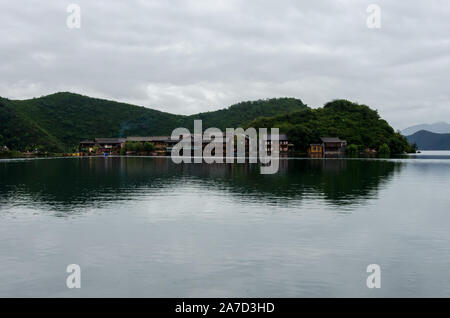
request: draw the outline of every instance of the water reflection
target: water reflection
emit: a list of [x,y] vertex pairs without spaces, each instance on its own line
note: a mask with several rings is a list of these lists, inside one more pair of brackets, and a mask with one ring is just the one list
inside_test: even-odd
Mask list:
[[176,188],[184,188],[187,192],[192,185],[211,191],[219,191],[243,200],[259,201],[264,203],[281,205],[294,204],[306,197],[314,196],[323,198],[330,204],[339,206],[351,205],[376,196],[377,190],[402,168],[402,162],[378,160],[344,160],[337,159],[321,160],[298,159],[281,160],[279,172],[274,175],[261,175],[258,164],[215,164],[211,165],[187,164],[176,165],[168,158],[72,158],[68,159],[36,160],[0,162],[0,205],[14,204],[21,205],[42,203],[55,211],[66,211],[107,205],[122,200],[138,200],[149,195],[169,193]]

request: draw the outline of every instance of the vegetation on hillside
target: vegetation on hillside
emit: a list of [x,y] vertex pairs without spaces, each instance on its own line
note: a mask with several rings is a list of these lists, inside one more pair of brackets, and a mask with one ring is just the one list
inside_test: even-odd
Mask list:
[[360,151],[368,148],[382,151],[384,153],[396,153],[409,152],[414,150],[403,136],[397,132],[373,110],[366,106],[353,103],[346,100],[338,100],[328,103],[322,108],[310,109],[300,100],[292,98],[283,98],[243,102],[225,109],[186,116],[171,114],[143,107],[69,93],[57,93],[51,95],[22,101],[0,98],[0,146],[6,145],[9,149],[23,151],[49,151],[56,152],[71,151],[80,140],[98,137],[114,137],[160,135],[169,135],[176,127],[185,127],[192,130],[194,119],[202,119],[204,129],[211,127],[224,128],[251,127],[279,127],[282,133],[286,133],[295,145],[296,150],[305,151],[310,143],[318,143],[321,137],[336,136],[347,140],[352,152]]
[[0,98],[0,146],[6,146],[10,149],[23,151],[33,149],[45,149],[51,151],[56,151],[61,149],[62,145],[60,141],[55,138],[42,127],[35,122],[32,117],[25,116],[19,111],[7,100]]
[[193,127],[193,121],[196,119],[202,119],[204,128],[214,127],[220,129],[224,132],[226,128],[235,128],[242,127],[242,125],[255,119],[261,116],[269,117],[284,114],[288,114],[297,111],[303,110],[309,108],[301,100],[293,98],[274,98],[272,99],[262,100],[242,102],[221,110],[201,113],[187,117],[186,127]]
[[194,119],[203,119],[203,127],[215,127],[223,129],[230,127],[237,127],[260,116],[268,116],[287,113],[306,108],[301,101],[290,98],[275,99],[241,103],[222,110],[188,116],[176,115],[138,106],[69,93],[58,93],[22,101],[0,98],[0,146],[5,145],[14,150],[39,149],[56,152],[69,151],[81,140],[99,137],[115,137],[161,135],[170,135],[173,130],[178,127],[184,127],[192,129]]
[[361,105],[345,100],[336,100],[326,104],[324,107],[316,109],[306,109],[298,112],[272,117],[262,117],[248,124],[249,127],[263,127],[267,128],[276,127],[280,128],[280,132],[289,135],[290,140],[294,143],[296,150],[302,151],[306,151],[310,143],[320,143],[320,137],[337,137],[347,140],[348,144],[352,146],[350,150],[354,152],[357,149],[367,149],[381,150],[385,153],[392,153],[397,154],[405,152],[414,152],[413,148],[401,134],[397,132],[384,120],[379,115],[377,111],[371,109],[365,105]]

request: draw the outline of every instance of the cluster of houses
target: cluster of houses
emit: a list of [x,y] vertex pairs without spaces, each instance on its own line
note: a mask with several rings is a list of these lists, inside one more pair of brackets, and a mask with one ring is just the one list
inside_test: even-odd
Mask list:
[[127,142],[139,142],[143,144],[148,142],[153,144],[156,153],[164,155],[171,151],[173,145],[179,142],[179,140],[175,140],[168,136],[150,136],[148,137],[138,137],[116,138],[96,138],[92,140],[85,140],[80,142],[79,146],[81,153],[94,153],[101,154],[105,153],[110,154],[119,154],[121,149],[124,147]]
[[[182,137],[177,138],[173,138],[170,136],[149,136],[145,137],[108,138],[96,138],[92,140],[85,140],[80,142],[79,146],[80,152],[85,153],[104,154],[102,153],[113,154],[119,154],[122,148],[129,142],[146,144],[144,143],[151,143],[154,147],[154,153],[158,155],[168,155],[175,144],[179,143]],[[292,150],[293,145],[288,141],[288,137],[285,135],[279,135],[279,153],[286,153],[290,150]],[[270,153],[273,151],[272,136],[270,135],[265,135],[263,140],[267,152]],[[210,136],[202,136],[202,149],[213,140],[214,137]],[[249,139],[247,136],[243,136],[246,154],[249,150]],[[190,135],[193,152],[196,148],[194,144],[194,135]],[[226,154],[226,143],[224,140],[223,147],[223,153]],[[234,152],[238,146],[235,141]]]
[[[79,147],[81,153],[90,154],[119,154],[121,150],[127,142],[142,143],[142,144],[149,143],[153,144],[154,148],[154,154],[159,155],[169,155],[174,145],[181,141],[181,137],[173,138],[170,136],[149,136],[147,137],[106,138],[96,138],[92,140],[85,140],[80,142]],[[329,137],[325,138],[321,138],[321,143],[313,144],[309,145],[308,153],[313,156],[332,155],[344,153],[347,145],[347,142],[336,137]],[[293,144],[289,142],[288,136],[284,134],[279,134],[279,151],[281,155],[286,154],[293,149]],[[270,153],[274,150],[272,141],[273,139],[271,135],[264,135],[263,142],[266,148],[267,153]],[[212,141],[212,137],[202,136],[202,149]],[[244,136],[246,153],[248,153],[249,145],[249,141],[248,137]],[[192,144],[191,150],[195,152],[194,135],[191,136]],[[226,143],[224,142],[223,154],[227,154],[226,149]],[[235,142],[235,147],[234,151],[236,151],[237,144]]]

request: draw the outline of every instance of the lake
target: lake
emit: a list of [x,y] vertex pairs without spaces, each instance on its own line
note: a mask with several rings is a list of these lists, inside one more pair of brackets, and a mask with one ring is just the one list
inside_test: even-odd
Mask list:
[[[421,153],[404,159],[281,159],[279,173],[272,175],[260,175],[258,164],[173,164],[170,158],[125,157],[0,160],[0,297],[317,297],[450,297],[450,153],[440,152],[436,154]],[[66,266],[77,263],[81,268],[81,289],[66,288]],[[381,289],[369,289],[366,285],[368,264],[378,264],[381,269]]]

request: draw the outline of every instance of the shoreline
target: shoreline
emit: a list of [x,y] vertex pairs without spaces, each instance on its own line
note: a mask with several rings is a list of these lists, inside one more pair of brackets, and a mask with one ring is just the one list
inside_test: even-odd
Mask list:
[[[309,156],[306,154],[300,154],[281,156],[280,155],[279,160],[301,159],[322,160],[327,160],[332,159],[337,160],[339,159],[344,160],[365,160],[369,159],[372,160],[403,159],[421,159],[444,156],[450,158],[450,150],[428,150],[417,153],[409,153],[386,156],[367,155],[351,156],[323,156],[319,157],[313,156]],[[171,158],[171,155],[110,155],[106,156],[102,155],[76,156],[69,156],[62,154],[34,155],[26,155],[16,152],[15,155],[2,156],[0,153],[0,161],[19,160],[46,159],[76,159],[99,158],[106,158],[104,159],[113,158]],[[222,159],[226,160],[226,156]],[[245,160],[249,160],[247,156]],[[234,157],[235,161],[238,158]],[[191,158],[197,158],[192,156]],[[227,162],[223,162],[225,165]]]

